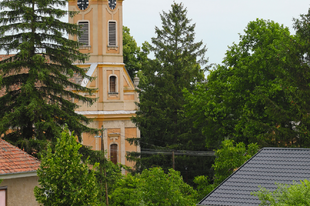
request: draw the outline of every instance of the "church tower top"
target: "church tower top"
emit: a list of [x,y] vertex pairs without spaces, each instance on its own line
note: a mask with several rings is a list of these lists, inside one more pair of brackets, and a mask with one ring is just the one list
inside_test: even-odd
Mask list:
[[69,11],[80,11],[73,18],[69,17],[69,23],[77,24],[81,26],[83,33],[79,38],[72,36],[68,38],[78,41],[83,44],[80,48],[80,52],[85,53],[89,53],[90,55],[89,63],[99,62],[114,63],[123,63],[123,15],[122,8],[123,0],[69,0]]

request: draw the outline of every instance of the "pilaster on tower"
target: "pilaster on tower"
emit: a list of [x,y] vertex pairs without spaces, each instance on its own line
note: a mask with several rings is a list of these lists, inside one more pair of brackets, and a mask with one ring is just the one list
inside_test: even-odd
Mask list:
[[113,0],[69,0],[69,11],[78,11],[79,13],[73,17],[74,18],[69,17],[69,23],[81,25],[83,32],[82,37],[70,36],[69,38],[79,41],[84,45],[80,47],[80,52],[90,54],[89,63],[100,62],[123,63],[123,12],[122,8],[123,0],[115,0],[116,5],[114,9],[110,8],[109,4],[113,3]]

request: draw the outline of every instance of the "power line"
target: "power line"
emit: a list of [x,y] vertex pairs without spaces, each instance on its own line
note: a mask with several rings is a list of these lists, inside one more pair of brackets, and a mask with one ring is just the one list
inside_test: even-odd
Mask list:
[[181,150],[163,150],[149,149],[145,149],[140,152],[127,152],[127,153],[144,154],[155,154],[172,155],[174,152],[174,155],[179,155],[196,156],[215,156],[215,152],[213,151],[199,151]]

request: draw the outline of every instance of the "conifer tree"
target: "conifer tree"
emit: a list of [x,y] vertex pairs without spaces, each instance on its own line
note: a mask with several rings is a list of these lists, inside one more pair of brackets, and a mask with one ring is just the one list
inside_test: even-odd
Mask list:
[[[186,87],[190,92],[194,87],[195,83],[204,81],[204,70],[201,66],[207,63],[205,56],[206,48],[201,41],[195,43],[195,24],[191,24],[191,20],[187,18],[187,10],[182,3],[173,3],[171,9],[168,13],[164,12],[160,15],[162,22],[162,28],[155,27],[155,31],[157,36],[152,39],[152,45],[150,45],[150,51],[154,53],[156,60],[149,60],[147,64],[142,66],[144,75],[148,81],[140,82],[139,86],[140,100],[137,116],[132,118],[133,122],[138,126],[141,132],[141,136],[140,143],[142,151],[147,148],[182,150],[205,150],[204,138],[201,134],[199,130],[193,128],[192,119],[186,116],[183,107],[185,103],[182,91]],[[201,162],[195,157],[182,157],[178,156],[175,160],[176,170],[181,171],[183,176],[188,172],[188,176],[196,176],[192,172],[206,172],[206,168],[196,168],[207,164]],[[166,170],[172,167],[172,160],[171,156],[166,156],[153,155],[149,156],[142,156],[141,161],[136,164],[141,170],[156,165],[162,167]]]
[[79,43],[69,39],[64,35],[80,35],[79,26],[63,22],[58,19],[68,14],[72,16],[76,13],[60,9],[66,5],[67,0],[4,0],[0,2],[0,51],[4,50],[8,53],[15,53],[9,57],[0,62],[1,88],[4,93],[0,98],[0,135],[5,135],[5,139],[24,149],[30,154],[39,150],[40,144],[46,140],[55,140],[59,135],[64,124],[67,124],[70,130],[80,137],[82,132],[89,132],[93,130],[85,126],[89,121],[86,117],[75,113],[77,106],[72,100],[74,99],[92,104],[94,100],[80,95],[72,91],[77,90],[87,94],[91,94],[92,90],[70,81],[70,77],[77,75],[83,78],[87,77],[84,69],[78,67],[73,63],[78,62],[84,62],[88,56],[79,52]]

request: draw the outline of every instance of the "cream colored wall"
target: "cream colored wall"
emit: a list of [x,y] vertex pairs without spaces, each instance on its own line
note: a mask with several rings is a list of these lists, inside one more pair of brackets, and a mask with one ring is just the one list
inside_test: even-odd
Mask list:
[[[38,178],[39,177],[35,176],[33,177],[29,177],[10,179],[4,179],[0,186],[7,186],[7,206],[36,206],[40,204],[35,200],[34,192],[34,188],[35,186],[39,186],[38,182]],[[1,175],[0,178],[1,180]]]
[[[130,145],[125,138],[140,137],[140,133],[133,122],[129,118],[123,119],[123,118],[118,120],[113,118],[109,120],[109,117],[97,116],[96,118],[96,119],[90,126],[94,128],[101,128],[102,124],[104,128],[104,149],[107,153],[105,157],[110,158],[110,145],[114,143],[118,145],[118,162],[127,166],[133,167],[135,163],[127,161],[126,156],[126,151],[133,151],[140,152],[140,148],[134,145]],[[91,147],[95,150],[101,150],[101,138],[95,138],[95,134],[91,134],[83,133],[83,144]]]
[[[69,17],[69,23],[77,24],[79,20],[90,20],[90,48],[84,48],[79,50],[83,53],[90,53],[90,57],[87,62],[93,63],[94,62],[104,62],[123,63],[123,40],[122,27],[123,23],[122,8],[122,4],[123,0],[117,0],[117,7],[113,10],[110,9],[108,5],[108,0],[103,0],[99,1],[93,0],[89,0],[89,4],[88,8],[83,11],[79,10],[77,6],[77,0],[69,0],[68,9],[71,11],[79,11],[80,13],[72,18]],[[117,21],[117,48],[108,47],[108,23],[110,20]],[[78,40],[76,36],[69,36],[70,39]]]
[[[87,87],[92,88],[97,88],[97,91],[92,97],[99,99],[92,105],[79,103],[81,107],[76,110],[79,111],[120,111],[118,110],[132,111],[137,109],[135,104],[138,100],[134,86],[123,65],[118,65],[102,64],[98,65],[92,76],[96,77],[94,81],[88,83]],[[118,94],[109,94],[109,77],[114,74],[117,78],[117,88]]]
[[[77,0],[69,0],[69,11],[79,11],[79,14],[73,18],[69,18],[69,22],[75,24],[80,20],[89,20],[90,24],[90,47],[79,49],[84,53],[90,53],[90,57],[86,64],[97,63],[97,67],[92,75],[97,78],[92,82],[87,83],[87,87],[92,88],[98,88],[92,97],[97,98],[97,100],[92,106],[75,101],[81,106],[76,111],[127,111],[133,111],[137,109],[135,102],[138,101],[134,85],[125,68],[123,62],[123,38],[122,31],[123,23],[122,4],[123,0],[117,0],[117,5],[115,9],[111,10],[108,5],[108,0],[89,0],[89,5],[87,9],[83,11],[79,10],[77,6]],[[129,136],[136,135],[135,137],[140,137],[140,132],[131,121],[132,113],[126,114],[118,113],[120,114],[98,115],[84,115],[91,118],[95,121],[88,126],[99,129],[102,125],[106,129],[104,132],[104,147],[107,152],[107,157],[110,158],[110,145],[114,143],[118,145],[118,162],[130,166],[134,164],[126,161],[126,151],[140,151],[139,147],[129,145],[125,138]],[[117,22],[117,47],[108,47],[108,22],[111,20]],[[96,135],[83,133],[83,144],[91,147],[95,150],[101,150],[101,139],[93,137]],[[114,74],[117,78],[117,90],[118,94],[113,94],[109,93],[109,76]],[[69,36],[70,39],[78,39],[75,37]],[[80,66],[85,68],[85,64]]]

